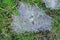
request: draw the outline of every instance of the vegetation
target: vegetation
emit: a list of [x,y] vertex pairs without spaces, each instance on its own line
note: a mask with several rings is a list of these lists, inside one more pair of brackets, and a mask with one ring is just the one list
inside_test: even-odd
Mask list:
[[[43,8],[47,14],[53,18],[53,28],[52,31],[46,31],[46,32],[42,32],[42,31],[36,32],[36,33],[32,33],[32,32],[25,32],[25,33],[22,33],[22,34],[20,33],[20,34],[18,34],[12,30],[12,27],[10,25],[12,21],[12,17],[11,17],[12,15],[11,14],[18,15],[18,11],[16,7],[18,3],[18,0],[0,0],[0,40],[44,40],[45,38],[47,38],[46,40],[59,40],[60,39],[60,35],[59,34],[60,34],[60,9],[55,10],[55,9],[52,10],[50,8],[47,8],[45,7],[45,3],[42,0],[19,0],[20,1],[26,2],[31,4],[37,5],[38,7],[43,7]],[[47,36],[45,37],[45,36]],[[48,39],[49,38],[49,39]]]

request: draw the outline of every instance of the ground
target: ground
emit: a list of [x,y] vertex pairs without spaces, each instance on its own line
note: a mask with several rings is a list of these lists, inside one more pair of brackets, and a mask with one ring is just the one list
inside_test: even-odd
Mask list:
[[53,23],[52,27],[53,27],[52,31],[48,31],[44,32],[40,31],[35,33],[30,32],[26,32],[21,34],[17,34],[16,32],[12,31],[12,29],[10,25],[12,21],[11,14],[18,16],[18,10],[16,8],[18,4],[18,1],[16,0],[0,0],[0,40],[60,40],[60,34],[59,36],[60,32],[60,9],[55,10],[57,9],[55,9],[51,10],[50,8],[46,8],[45,3],[41,0],[21,0],[19,1],[27,2],[28,3],[37,5],[39,7],[43,7],[43,8],[47,14],[53,18]]

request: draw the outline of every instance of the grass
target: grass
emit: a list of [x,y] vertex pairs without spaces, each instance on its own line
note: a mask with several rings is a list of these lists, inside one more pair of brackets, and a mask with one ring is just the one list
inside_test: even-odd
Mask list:
[[20,1],[25,1],[25,2],[37,5],[38,7],[42,6],[40,7],[44,7],[43,8],[47,14],[53,18],[53,29],[51,30],[54,30],[48,33],[50,34],[46,34],[40,31],[36,33],[29,32],[31,33],[28,32],[20,34],[18,34],[13,31],[12,30],[10,25],[12,21],[11,14],[18,15],[18,10],[16,8],[17,3],[14,2],[14,0],[0,0],[0,40],[43,40],[45,38],[44,35],[46,36],[47,35],[52,35],[48,37],[51,37],[48,39],[53,40],[59,40],[60,38],[60,34],[59,36],[60,32],[60,9],[58,10],[51,10],[45,7],[45,4],[41,1],[43,0],[22,0]]

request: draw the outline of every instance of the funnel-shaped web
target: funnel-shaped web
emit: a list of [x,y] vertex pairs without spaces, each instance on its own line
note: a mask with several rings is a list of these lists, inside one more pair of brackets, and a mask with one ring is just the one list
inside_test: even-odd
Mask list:
[[19,16],[12,15],[13,21],[11,25],[12,25],[14,30],[17,32],[22,32],[29,31],[27,32],[31,31],[31,32],[35,31],[33,32],[38,31],[38,29],[43,31],[50,30],[51,30],[52,26],[51,28],[51,24],[52,20],[51,21],[52,18],[50,16],[46,15],[42,9],[43,8],[38,8],[38,7],[26,4],[21,2],[19,8],[18,6]]

